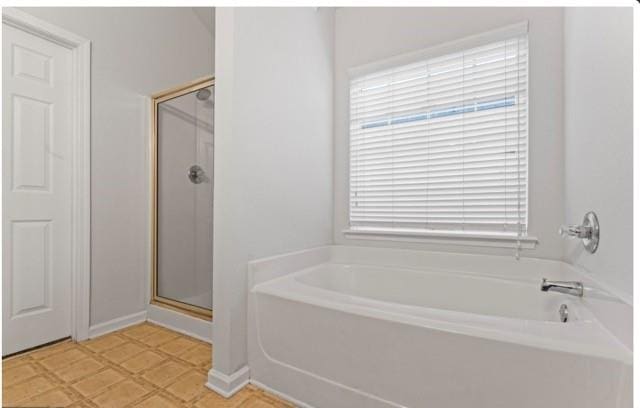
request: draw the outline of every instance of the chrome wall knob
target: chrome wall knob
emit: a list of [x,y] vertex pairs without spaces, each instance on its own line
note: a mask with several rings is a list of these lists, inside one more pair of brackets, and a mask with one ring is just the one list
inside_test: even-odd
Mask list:
[[582,225],[564,225],[559,228],[559,234],[564,237],[573,237],[582,239],[584,247],[588,252],[593,253],[597,250],[599,243],[599,238],[600,230],[598,218],[594,212],[590,211],[584,216]]
[[590,238],[592,234],[592,229],[590,226],[578,225],[562,225],[559,230],[559,234],[564,237],[569,237],[586,238]]
[[200,166],[196,165],[192,165],[189,169],[187,174],[190,181],[195,184],[201,184],[204,178],[204,172],[203,170]]

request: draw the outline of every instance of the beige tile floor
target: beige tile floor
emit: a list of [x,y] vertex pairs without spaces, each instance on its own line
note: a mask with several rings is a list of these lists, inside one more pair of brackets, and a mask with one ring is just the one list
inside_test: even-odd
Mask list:
[[78,343],[67,341],[2,360],[2,400],[5,407],[147,407],[156,408],[173,407],[268,408],[293,406],[249,384],[230,399],[224,399],[204,386],[211,361],[211,345],[150,323],[143,323],[87,341]]

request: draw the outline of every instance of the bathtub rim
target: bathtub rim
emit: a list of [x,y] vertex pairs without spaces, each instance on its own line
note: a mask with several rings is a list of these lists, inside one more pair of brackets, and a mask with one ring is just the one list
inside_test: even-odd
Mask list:
[[554,320],[531,319],[492,314],[477,313],[452,309],[446,309],[428,306],[424,306],[406,303],[395,302],[388,300],[376,299],[318,286],[304,280],[304,277],[313,273],[318,269],[325,267],[348,267],[386,269],[394,269],[389,273],[400,273],[405,272],[444,277],[451,276],[464,279],[492,281],[498,284],[533,286],[530,291],[536,291],[537,280],[486,274],[431,268],[420,269],[409,267],[400,267],[378,266],[363,264],[350,264],[331,262],[315,265],[277,279],[284,279],[288,277],[303,285],[308,286],[321,293],[338,293],[350,298],[356,299],[369,300],[373,303],[383,305],[395,305],[405,307],[409,309],[423,309],[433,311],[449,312],[453,315],[476,317],[481,320],[507,319],[505,321],[523,321],[538,322],[548,324],[575,324],[580,322],[589,323],[596,318],[586,306],[580,303],[581,298],[575,298],[560,294],[551,293],[546,296],[562,297],[563,303],[567,304],[574,318],[565,323]]

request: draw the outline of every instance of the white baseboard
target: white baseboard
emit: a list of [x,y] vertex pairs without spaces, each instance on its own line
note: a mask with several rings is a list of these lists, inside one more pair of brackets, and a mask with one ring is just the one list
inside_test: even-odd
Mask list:
[[187,335],[212,344],[212,322],[194,317],[165,308],[150,304],[147,307],[147,321]]
[[239,391],[249,383],[250,372],[248,366],[244,366],[232,374],[228,375],[221,373],[212,368],[208,374],[208,381],[205,385],[225,398],[229,398]]
[[296,399],[292,397],[285,393],[276,390],[254,379],[250,379],[249,382],[259,388],[264,390],[271,394],[275,395],[293,404],[297,407],[302,408],[314,408],[313,406]]
[[119,330],[132,325],[144,322],[148,316],[146,311],[136,313],[121,317],[102,323],[90,326],[89,329],[89,338],[97,337],[114,331]]

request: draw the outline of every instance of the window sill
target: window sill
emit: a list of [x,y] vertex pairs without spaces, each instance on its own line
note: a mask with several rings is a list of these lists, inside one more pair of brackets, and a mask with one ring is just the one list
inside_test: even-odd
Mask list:
[[521,249],[535,249],[538,242],[537,238],[530,236],[518,237],[510,234],[490,233],[477,232],[473,233],[446,231],[430,231],[426,232],[418,231],[408,231],[376,229],[344,229],[343,233],[346,239],[357,239],[387,241],[427,243],[432,244],[457,245],[490,247],[507,248],[517,248],[519,241]]

